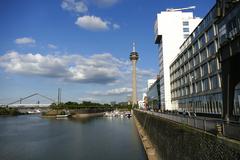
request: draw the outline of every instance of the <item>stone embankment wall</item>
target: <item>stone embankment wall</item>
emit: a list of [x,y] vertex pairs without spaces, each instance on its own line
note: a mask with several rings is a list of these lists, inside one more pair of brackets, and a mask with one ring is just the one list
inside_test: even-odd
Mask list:
[[200,130],[189,127],[185,125],[181,124],[161,118],[157,116],[148,114],[134,109],[134,115],[148,136],[152,144],[153,144],[158,155],[162,160],[199,160],[222,160],[220,159],[229,160],[236,160],[240,159],[240,142],[238,141],[232,140],[207,133]]

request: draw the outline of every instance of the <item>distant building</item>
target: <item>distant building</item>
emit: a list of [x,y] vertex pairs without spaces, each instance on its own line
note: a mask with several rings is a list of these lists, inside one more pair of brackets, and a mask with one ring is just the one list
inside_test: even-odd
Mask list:
[[180,51],[179,47],[199,23],[201,20],[200,18],[194,17],[192,12],[183,12],[182,9],[168,9],[167,11],[163,11],[157,15],[157,19],[154,27],[155,35],[155,44],[158,44],[159,67],[160,83],[160,91],[161,105],[162,109],[170,110],[174,109],[171,104],[171,97],[170,78],[170,74],[169,67],[171,63]]
[[148,82],[147,87],[147,89],[148,91],[151,86],[156,80],[157,79],[149,79]]
[[146,101],[145,100],[147,96],[146,93],[143,93],[142,99],[138,101],[139,108],[141,109],[145,109],[146,107]]
[[160,92],[160,77],[158,76],[157,78],[151,86],[147,91],[147,97],[145,99],[147,107],[151,109],[158,110],[162,109],[160,103],[161,105]]

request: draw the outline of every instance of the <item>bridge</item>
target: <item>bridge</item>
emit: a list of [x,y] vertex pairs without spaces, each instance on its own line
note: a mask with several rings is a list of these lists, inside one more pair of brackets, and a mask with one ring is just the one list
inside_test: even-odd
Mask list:
[[[32,94],[14,101],[6,104],[3,104],[0,106],[4,107],[19,108],[38,108],[49,107],[51,104],[52,103],[56,103],[56,101],[55,100],[51,98],[38,93],[33,93],[35,94]],[[30,104],[28,103],[22,103],[23,101],[31,98],[35,96],[38,96],[47,100],[51,102],[51,103],[50,103],[45,104],[41,104],[40,101],[37,101],[37,103],[33,103],[35,104],[31,103]]]

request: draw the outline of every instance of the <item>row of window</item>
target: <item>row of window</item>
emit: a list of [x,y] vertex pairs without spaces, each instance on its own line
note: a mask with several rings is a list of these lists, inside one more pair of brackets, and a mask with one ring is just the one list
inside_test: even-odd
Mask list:
[[[193,32],[186,40],[181,47],[181,49],[182,51],[186,49],[192,41],[194,41],[195,38],[199,36],[199,33],[200,35],[203,31],[205,29],[211,24],[213,24],[215,20],[213,17],[214,17],[213,15],[215,11],[216,8],[214,7],[203,20],[196,28]],[[207,42],[209,39],[210,38],[207,38]]]
[[209,95],[201,96],[200,96],[192,98],[184,99],[178,101],[178,106],[180,110],[185,111],[183,110],[187,111],[199,113],[204,113],[221,114],[222,112],[222,106],[223,108],[222,99],[222,94],[220,93],[216,94]]
[[[203,64],[199,67],[194,70],[190,70],[200,62],[194,64],[193,60],[192,60],[188,63],[183,66],[171,75],[170,80],[171,78],[171,82],[175,81],[175,80],[183,75],[186,75],[182,77],[192,77],[192,79],[197,79],[201,77],[203,77],[207,75],[215,72],[220,68],[220,64],[218,62],[216,58],[215,58]],[[189,75],[188,72],[188,71],[190,71]]]
[[[182,78],[181,80],[176,81],[176,82],[171,84],[172,91],[171,94],[172,98],[176,98],[184,96],[187,96],[191,94],[199,93],[204,91],[213,90],[218,88],[221,87],[220,84],[220,77],[219,75],[215,75],[209,78],[206,78],[202,80],[196,82],[192,82],[189,77],[187,80],[189,82],[185,83],[186,78]],[[183,83],[187,85],[183,86]],[[181,86],[183,87],[180,87]],[[179,89],[176,89],[177,88]],[[177,90],[174,90],[175,89]]]
[[[207,113],[218,114],[222,114],[222,109],[223,105],[222,100],[222,95],[221,93],[218,93],[214,94],[206,95],[202,96],[198,96],[193,98],[189,98],[178,100],[177,103],[179,110],[183,111],[187,111],[199,113]],[[240,94],[240,90],[236,88],[235,92],[234,103],[234,107],[233,114],[236,115],[240,115],[240,97],[239,99]],[[174,103],[173,103],[171,104],[176,104]]]
[[[193,46],[188,49],[189,50],[185,52],[188,52],[188,55],[191,56],[193,52],[195,54],[198,50],[202,48],[204,45],[212,40],[216,34],[215,29],[216,31],[215,26],[214,24],[213,27],[209,28],[197,41],[193,44]],[[188,45],[189,47],[189,44]],[[216,47],[215,48],[216,50]]]
[[191,58],[193,54],[191,53],[193,53],[191,48],[186,52],[182,53],[182,54],[170,67],[170,71],[171,73],[175,70],[181,65],[185,63],[189,62],[193,63],[190,61],[194,59],[194,66],[198,64],[198,63],[203,61],[209,57],[215,54],[216,52],[217,47],[215,43],[216,42],[213,42],[211,43],[199,53],[197,54],[192,58]]

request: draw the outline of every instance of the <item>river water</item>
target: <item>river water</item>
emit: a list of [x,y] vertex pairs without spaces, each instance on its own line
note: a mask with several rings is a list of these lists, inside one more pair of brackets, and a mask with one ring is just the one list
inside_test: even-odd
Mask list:
[[115,118],[101,117],[82,120],[66,119],[59,120],[42,118],[37,115],[23,115],[25,116],[7,117],[0,117],[0,159],[3,160],[75,160],[143,160],[147,159],[144,149],[142,145],[133,121],[133,119],[122,118]]

